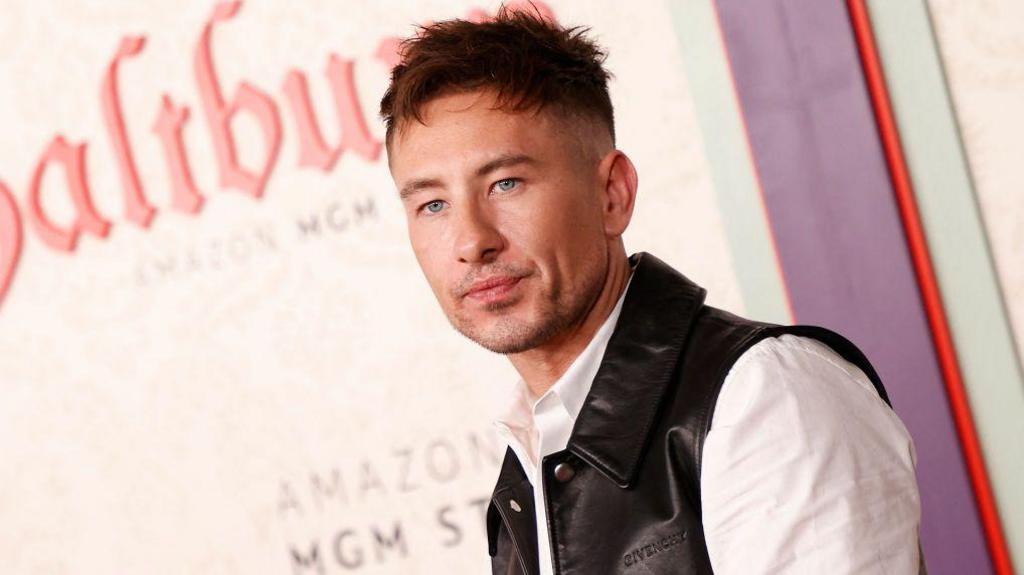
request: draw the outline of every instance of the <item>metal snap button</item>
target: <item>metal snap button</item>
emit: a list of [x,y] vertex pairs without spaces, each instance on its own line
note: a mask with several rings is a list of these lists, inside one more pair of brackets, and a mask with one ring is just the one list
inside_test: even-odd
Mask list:
[[510,506],[513,511],[517,512],[517,513],[522,511],[521,507],[516,500],[512,499],[510,501]]
[[554,476],[556,480],[562,483],[570,481],[575,476],[575,470],[570,464],[563,462],[556,465],[554,469]]

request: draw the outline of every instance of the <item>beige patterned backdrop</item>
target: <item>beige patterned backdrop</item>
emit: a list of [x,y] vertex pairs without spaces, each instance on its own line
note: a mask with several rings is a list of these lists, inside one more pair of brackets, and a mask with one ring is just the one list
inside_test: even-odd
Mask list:
[[[419,273],[405,238],[404,221],[383,158],[370,162],[350,152],[328,172],[298,166],[296,125],[285,103],[281,84],[292,67],[305,72],[325,137],[337,138],[331,94],[323,74],[330,52],[354,60],[357,92],[375,138],[383,134],[374,114],[388,71],[374,55],[382,38],[408,34],[412,23],[455,16],[497,5],[450,0],[417,2],[247,1],[233,19],[215,25],[211,48],[226,98],[243,79],[272,98],[281,114],[282,146],[262,199],[220,187],[210,137],[200,106],[193,65],[198,38],[215,4],[203,1],[5,1],[0,21],[0,179],[12,192],[24,229],[23,249],[0,307],[0,551],[3,573],[348,573],[481,573],[487,562],[482,516],[501,451],[488,425],[494,396],[515,377],[504,359],[479,350],[450,330]],[[609,51],[621,144],[639,166],[641,193],[627,248],[654,252],[710,289],[710,302],[743,313],[667,8],[660,2],[552,2],[548,4],[564,23],[587,23]],[[27,191],[36,160],[57,133],[72,143],[86,142],[86,174],[96,209],[113,224],[105,240],[85,234],[71,253],[48,248],[28,220]],[[107,67],[124,35],[145,35],[145,48],[118,68],[122,109],[142,185],[157,213],[148,229],[128,222],[123,215],[121,183],[101,107],[100,88]],[[183,132],[184,148],[206,205],[196,215],[173,210],[163,150],[152,129],[164,93],[191,111]],[[51,168],[42,181],[42,208],[59,224],[74,216],[62,173]],[[242,164],[255,166],[264,156],[257,124],[243,114],[234,124]],[[1004,161],[995,142],[990,162]],[[1008,74],[1020,63],[1007,55]]]
[[1024,357],[1024,138],[1024,3],[1017,0],[929,0],[929,6],[978,199],[1010,318],[1016,337],[1019,357]]

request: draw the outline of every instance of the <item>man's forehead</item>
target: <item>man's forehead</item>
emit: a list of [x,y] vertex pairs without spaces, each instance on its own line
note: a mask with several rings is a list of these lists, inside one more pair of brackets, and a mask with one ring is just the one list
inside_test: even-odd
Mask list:
[[[539,160],[592,161],[603,155],[603,148],[611,149],[610,137],[602,137],[603,126],[589,119],[546,108],[535,108],[519,111],[510,109],[490,90],[470,92],[456,92],[445,94],[425,103],[420,111],[420,118],[410,117],[397,126],[388,149],[389,166],[396,181],[400,178],[427,177],[423,170],[451,169],[459,171],[475,171],[482,165],[500,156],[529,155]],[[429,174],[433,178],[440,178],[445,174]]]
[[451,91],[442,93],[424,103],[419,110],[421,117],[425,119],[432,114],[443,113],[458,113],[473,110],[487,110],[502,114],[513,114],[512,110],[502,105],[499,95],[491,90],[476,90],[472,91]]
[[487,101],[476,95],[458,95],[429,102],[421,113],[422,121],[412,118],[407,119],[395,132],[388,150],[392,171],[399,167],[406,169],[439,162],[452,165],[462,164],[475,169],[475,164],[482,164],[503,156],[527,154],[540,148],[548,148],[557,142],[544,140],[557,135],[559,130],[553,130],[545,117],[528,112],[515,112],[493,107],[493,101]]
[[517,110],[501,105],[494,95],[487,92],[461,92],[441,96],[425,103],[418,111],[418,117],[411,116],[402,121],[397,127],[395,135],[396,143],[400,146],[414,140],[442,137],[445,132],[475,130],[479,132],[478,138],[486,139],[487,134],[496,131],[509,132],[528,131],[534,135],[544,126],[550,124],[549,114],[539,109]]

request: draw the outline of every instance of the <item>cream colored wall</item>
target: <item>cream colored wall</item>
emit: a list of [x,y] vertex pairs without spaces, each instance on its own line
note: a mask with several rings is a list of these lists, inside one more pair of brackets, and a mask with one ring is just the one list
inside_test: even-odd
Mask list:
[[1024,160],[1024,4],[1016,0],[929,0],[929,6],[977,195],[1008,312],[1015,333],[1019,358],[1024,356]]
[[[107,0],[7,3],[0,25],[0,178],[16,197],[25,227],[24,249],[0,311],[0,553],[7,573],[283,573],[348,572],[341,563],[360,564],[355,573],[482,573],[487,560],[480,505],[490,492],[500,449],[489,429],[489,407],[515,375],[503,358],[487,354],[453,333],[440,313],[406,245],[404,222],[383,158],[371,164],[350,153],[328,173],[296,167],[297,136],[280,88],[287,69],[306,71],[326,138],[335,138],[330,94],[322,75],[329,52],[355,59],[358,90],[376,137],[375,106],[386,84],[386,70],[371,57],[381,37],[408,33],[410,23],[461,15],[475,5],[465,2],[246,2],[236,17],[215,27],[212,50],[226,97],[242,78],[272,96],[282,115],[283,145],[264,197],[258,200],[218,187],[214,154],[199,105],[191,66],[196,42],[212,6],[206,2]],[[562,22],[589,24],[609,52],[621,146],[632,156],[640,172],[641,192],[627,248],[654,252],[709,288],[711,303],[743,312],[667,8],[659,1],[630,2],[550,2]],[[39,153],[55,133],[87,144],[88,175],[97,209],[114,222],[108,239],[85,235],[71,254],[46,248],[24,216],[27,184]],[[159,212],[148,230],[124,221],[118,175],[102,120],[99,93],[102,75],[123,34],[146,35],[145,50],[120,68],[121,99],[143,186]],[[208,198],[196,216],[172,211],[162,151],[151,129],[164,92],[192,109],[184,138],[198,187]],[[44,183],[44,207],[62,222],[72,216],[59,173],[50,173]],[[236,125],[243,164],[261,158],[259,131],[245,118]],[[318,215],[325,230],[304,235],[297,224]],[[327,214],[349,218],[343,232],[325,227]],[[295,569],[292,550],[311,561],[310,568]],[[393,537],[396,523],[402,535],[392,548],[379,542]]]

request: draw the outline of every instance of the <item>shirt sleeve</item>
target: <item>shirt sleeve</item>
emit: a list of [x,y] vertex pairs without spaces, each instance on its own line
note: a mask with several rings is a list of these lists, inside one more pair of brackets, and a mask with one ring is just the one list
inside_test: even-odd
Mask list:
[[721,390],[702,455],[701,490],[703,525],[712,566],[716,574],[806,573],[915,574],[921,566],[918,542],[920,503],[914,470],[916,457],[911,438],[896,414],[884,403],[865,374],[819,341],[787,334],[759,342],[742,355],[730,371]]

